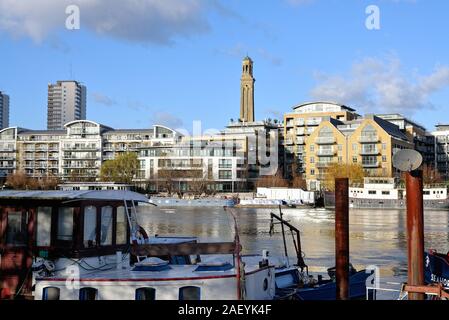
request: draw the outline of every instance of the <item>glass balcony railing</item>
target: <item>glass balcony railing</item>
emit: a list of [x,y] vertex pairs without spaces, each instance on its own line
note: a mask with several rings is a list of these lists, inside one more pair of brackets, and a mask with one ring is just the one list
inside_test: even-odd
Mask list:
[[359,141],[361,143],[375,143],[379,142],[379,137],[376,135],[367,135],[363,136],[364,135],[360,136]]
[[318,144],[334,144],[336,141],[335,137],[318,137],[317,139],[316,137],[315,143]]

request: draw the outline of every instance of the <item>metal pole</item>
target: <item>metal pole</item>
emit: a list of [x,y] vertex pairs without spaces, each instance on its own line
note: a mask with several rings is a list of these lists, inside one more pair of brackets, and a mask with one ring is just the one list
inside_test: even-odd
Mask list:
[[336,300],[349,300],[349,178],[337,178],[335,181],[335,238],[336,274]]
[[[408,254],[408,285],[415,286],[420,286],[424,285],[424,230],[423,207],[423,172],[420,170],[409,172],[406,173],[406,191],[407,213],[407,232]],[[425,295],[421,293],[409,293],[409,300],[425,300]]]
[[281,225],[283,240],[285,254],[287,261],[287,265],[289,266],[288,252],[286,242],[285,231],[283,221],[283,214],[281,209],[281,205],[279,205],[279,209],[281,221]]

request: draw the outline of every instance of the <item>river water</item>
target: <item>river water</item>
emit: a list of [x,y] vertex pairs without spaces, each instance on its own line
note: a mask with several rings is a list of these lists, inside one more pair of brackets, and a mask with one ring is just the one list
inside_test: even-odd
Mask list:
[[[380,282],[382,288],[400,289],[400,283],[406,281],[407,269],[406,212],[399,210],[350,210],[350,260],[356,269],[363,269],[372,264],[380,269]],[[139,209],[139,221],[150,235],[171,236],[197,236],[202,241],[232,241],[234,233],[232,216],[221,208],[184,208],[170,209],[150,207],[143,207]],[[325,274],[327,268],[335,265],[334,244],[334,221],[335,215],[333,211],[321,209],[290,209],[282,209],[285,219],[301,230],[302,249],[305,255],[305,261],[311,271]],[[275,225],[275,233],[270,237],[270,212],[279,213],[277,209],[232,208],[237,218],[240,238],[244,253],[261,253],[265,248],[273,255],[284,256],[284,250],[280,225]],[[449,252],[449,212],[441,211],[425,211],[425,250],[434,249],[444,253]],[[294,246],[291,234],[287,232],[287,243],[290,260],[294,262]],[[379,298],[386,299],[398,298],[399,292],[379,292]]]

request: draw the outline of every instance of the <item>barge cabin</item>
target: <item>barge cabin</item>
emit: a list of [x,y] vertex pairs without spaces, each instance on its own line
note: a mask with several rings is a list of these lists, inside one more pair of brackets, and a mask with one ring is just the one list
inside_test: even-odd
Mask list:
[[33,263],[37,257],[47,261],[54,261],[56,269],[72,263],[81,259],[88,261],[89,265],[101,266],[103,262],[98,257],[116,256],[116,252],[126,252],[130,250],[130,211],[135,210],[139,202],[148,202],[148,198],[140,194],[125,190],[115,191],[17,191],[0,191],[0,299],[20,298],[32,298],[33,280]]

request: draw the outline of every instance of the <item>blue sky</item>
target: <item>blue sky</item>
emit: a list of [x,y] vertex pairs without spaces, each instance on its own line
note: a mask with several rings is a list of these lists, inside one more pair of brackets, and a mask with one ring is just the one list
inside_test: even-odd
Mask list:
[[[447,38],[449,27],[449,2],[445,0],[262,0],[136,0],[132,1],[106,0],[0,0],[0,89],[11,96],[10,124],[35,129],[43,129],[46,125],[47,84],[57,80],[73,78],[84,83],[88,89],[87,118],[117,128],[145,128],[156,122],[178,128],[192,129],[192,121],[201,119],[203,129],[224,127],[231,118],[239,118],[240,61],[247,53],[253,58],[256,81],[255,101],[257,119],[280,118],[296,104],[313,100],[332,100],[355,107],[361,114],[399,112],[433,130],[436,123],[449,123],[449,42]],[[65,6],[73,3],[79,5],[81,17],[81,30],[65,30]],[[369,30],[365,27],[366,7],[373,4],[380,8],[380,30]]]

